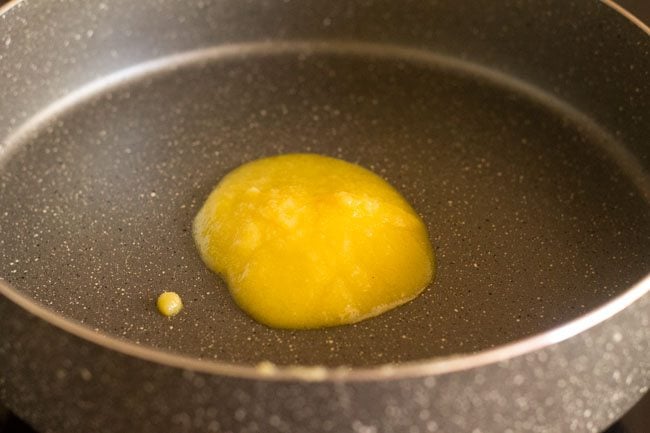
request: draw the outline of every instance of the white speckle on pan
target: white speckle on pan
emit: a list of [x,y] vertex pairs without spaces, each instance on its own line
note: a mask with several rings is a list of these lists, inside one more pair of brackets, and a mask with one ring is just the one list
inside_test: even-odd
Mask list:
[[357,433],[377,433],[378,431],[377,427],[373,425],[368,424],[364,424],[364,423],[358,420],[354,421],[353,420],[352,427],[354,432]]
[[86,368],[81,368],[79,372],[81,377],[84,381],[90,381],[92,378],[92,373]]

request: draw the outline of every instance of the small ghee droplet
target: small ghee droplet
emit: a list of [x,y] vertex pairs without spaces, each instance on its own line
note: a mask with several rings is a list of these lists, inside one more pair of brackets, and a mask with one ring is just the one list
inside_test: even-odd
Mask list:
[[180,296],[174,292],[164,292],[157,298],[157,307],[159,312],[163,315],[169,317],[175,316],[182,310],[183,306]]

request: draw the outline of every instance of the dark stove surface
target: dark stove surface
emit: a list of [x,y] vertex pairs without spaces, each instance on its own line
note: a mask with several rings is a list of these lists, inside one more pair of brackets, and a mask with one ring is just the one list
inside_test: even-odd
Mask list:
[[[603,433],[650,433],[650,392],[645,395],[645,397],[636,405],[618,422],[613,425]],[[24,422],[0,405],[0,433],[38,433]],[[646,23],[650,23],[650,0],[618,0],[617,2],[633,13],[639,18]],[[8,0],[0,0],[0,6],[7,1]]]
[[642,400],[629,411],[619,422],[615,424],[604,433],[646,433],[650,432],[650,393],[647,393]]

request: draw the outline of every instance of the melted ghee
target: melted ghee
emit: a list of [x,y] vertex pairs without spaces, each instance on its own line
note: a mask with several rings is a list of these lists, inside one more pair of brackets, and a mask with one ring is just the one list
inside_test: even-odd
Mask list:
[[236,303],[256,320],[271,327],[303,329],[349,324],[383,313],[416,297],[432,281],[434,274],[434,255],[424,223],[400,194],[379,176],[357,165],[333,158],[311,154],[286,154],[245,163],[224,177],[212,192],[194,220],[194,238],[202,258],[209,268],[224,278]]

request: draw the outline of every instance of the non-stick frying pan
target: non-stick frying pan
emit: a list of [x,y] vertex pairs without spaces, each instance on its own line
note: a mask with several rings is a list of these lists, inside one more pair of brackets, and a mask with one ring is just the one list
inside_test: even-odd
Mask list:
[[[11,4],[1,16],[0,84],[0,293],[0,398],[13,410],[46,432],[80,431],[503,432],[601,431],[639,398],[650,384],[650,184],[648,174],[650,123],[650,38],[612,5],[590,1],[200,1],[24,1]],[[287,152],[316,152],[358,163],[382,175],[405,195],[427,224],[438,259],[436,280],[419,298],[384,315],[350,326],[308,331],[273,330],[253,321],[234,305],[223,282],[203,265],[191,239],[191,220],[212,188],[226,172],[251,159]],[[155,312],[154,298],[165,289],[180,293],[187,307],[170,321]]]

